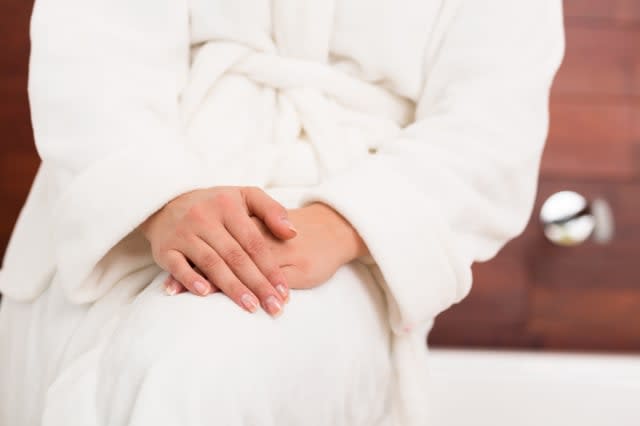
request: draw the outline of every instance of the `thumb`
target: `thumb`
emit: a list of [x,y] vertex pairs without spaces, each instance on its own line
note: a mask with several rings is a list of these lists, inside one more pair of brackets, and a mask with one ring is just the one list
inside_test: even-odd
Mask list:
[[297,231],[292,223],[289,219],[287,209],[259,188],[255,187],[247,187],[242,189],[245,201],[250,213],[262,220],[262,221],[276,237],[283,240],[287,240],[291,239],[297,235]]

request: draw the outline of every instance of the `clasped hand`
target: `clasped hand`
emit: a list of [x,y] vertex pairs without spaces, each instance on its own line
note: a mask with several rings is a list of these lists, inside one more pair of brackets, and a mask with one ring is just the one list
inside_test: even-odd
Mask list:
[[170,273],[165,285],[167,293],[173,295],[186,290],[201,297],[220,290],[248,312],[255,312],[260,306],[272,316],[278,316],[289,299],[290,289],[306,289],[325,283],[343,265],[366,253],[366,246],[355,230],[342,216],[325,204],[317,203],[289,211],[259,188],[253,187],[216,187],[185,193],[169,202],[141,225],[140,229],[150,243],[154,259],[158,265]]

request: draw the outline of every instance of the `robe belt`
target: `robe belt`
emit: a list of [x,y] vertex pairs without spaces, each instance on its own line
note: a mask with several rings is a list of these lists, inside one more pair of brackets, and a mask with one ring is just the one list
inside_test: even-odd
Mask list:
[[276,90],[278,97],[278,115],[296,114],[300,129],[293,129],[280,125],[288,120],[275,119],[274,140],[266,148],[277,151],[277,158],[284,158],[292,153],[291,143],[300,141],[300,132],[305,133],[315,155],[321,180],[345,168],[354,160],[354,156],[364,156],[375,153],[382,141],[392,138],[412,119],[413,104],[408,100],[392,93],[387,89],[352,76],[330,64],[283,56],[273,52],[261,52],[240,44],[220,41],[206,43],[195,52],[189,83],[182,95],[183,118],[187,124],[217,80],[227,74],[241,75],[258,84]]

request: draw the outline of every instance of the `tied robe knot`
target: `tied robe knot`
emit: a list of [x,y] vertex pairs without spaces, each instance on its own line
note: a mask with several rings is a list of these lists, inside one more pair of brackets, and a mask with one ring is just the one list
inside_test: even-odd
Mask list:
[[[206,136],[200,134],[198,142],[207,146],[200,149],[202,153],[208,152],[220,162],[223,152],[233,151],[232,147],[211,150],[210,142],[233,144],[236,131],[253,140],[238,142],[236,153],[242,157],[232,164],[224,161],[224,166],[232,167],[237,172],[224,174],[234,178],[226,183],[238,185],[279,186],[314,185],[345,169],[359,158],[376,153],[385,142],[392,140],[413,118],[413,104],[381,86],[358,78],[345,70],[340,63],[287,56],[277,52],[276,48],[260,51],[239,43],[223,41],[209,41],[195,49],[189,82],[183,92],[181,102],[184,124],[187,129],[199,113],[204,123],[200,127],[207,128],[217,111],[227,111],[223,105],[207,110],[208,97],[220,104],[245,103],[234,107],[239,111],[234,117],[245,116],[236,129],[226,127],[227,131],[218,133],[209,126]],[[253,87],[254,97],[237,97],[229,91],[227,96],[216,97],[216,90],[224,91],[225,79],[246,79]],[[247,133],[243,126],[255,127],[256,131]]]

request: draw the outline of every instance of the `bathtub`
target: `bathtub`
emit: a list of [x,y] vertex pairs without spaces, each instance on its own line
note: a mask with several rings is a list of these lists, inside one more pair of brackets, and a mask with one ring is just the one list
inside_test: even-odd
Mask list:
[[525,352],[503,352],[432,349],[430,354],[432,426],[640,426],[640,356],[592,355]]

